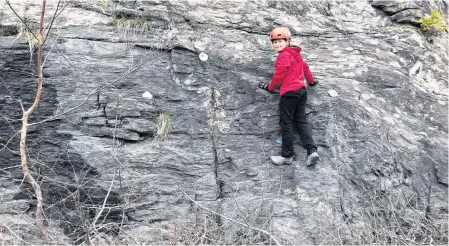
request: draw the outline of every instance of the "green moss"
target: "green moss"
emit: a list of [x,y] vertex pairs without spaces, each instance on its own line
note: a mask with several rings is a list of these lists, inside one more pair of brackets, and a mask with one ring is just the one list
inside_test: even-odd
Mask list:
[[115,18],[113,18],[108,21],[108,25],[117,25],[119,21],[119,19]]
[[166,109],[164,109],[160,111],[160,114],[163,115],[170,116],[170,111]]
[[421,27],[424,31],[428,31],[434,29],[434,30],[445,31],[447,30],[447,26],[444,19],[439,11],[434,9],[434,10],[431,11],[431,15],[420,19],[421,23]]

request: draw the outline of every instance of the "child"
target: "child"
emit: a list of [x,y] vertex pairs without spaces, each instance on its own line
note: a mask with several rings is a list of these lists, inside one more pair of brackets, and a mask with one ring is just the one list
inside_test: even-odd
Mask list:
[[313,140],[311,130],[306,118],[305,110],[305,106],[307,98],[307,91],[304,82],[304,77],[310,86],[314,86],[319,82],[314,79],[307,63],[302,58],[300,54],[301,47],[290,46],[291,34],[288,28],[284,27],[277,27],[270,33],[270,37],[272,44],[272,49],[279,53],[275,63],[275,71],[272,79],[270,83],[259,83],[259,87],[268,91],[272,91],[279,88],[281,97],[279,105],[280,115],[280,124],[282,135],[282,151],[280,156],[271,156],[270,158],[274,164],[278,165],[285,164],[292,164],[294,152],[293,145],[293,126],[297,129],[299,134],[302,145],[307,151],[307,165],[315,165],[319,158],[316,145]]

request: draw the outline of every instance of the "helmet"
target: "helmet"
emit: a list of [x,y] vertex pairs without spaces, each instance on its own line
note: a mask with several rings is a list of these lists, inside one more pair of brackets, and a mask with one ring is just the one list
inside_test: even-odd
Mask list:
[[270,39],[271,41],[277,39],[285,39],[288,41],[292,40],[291,39],[291,33],[287,27],[278,27],[274,29],[270,32]]

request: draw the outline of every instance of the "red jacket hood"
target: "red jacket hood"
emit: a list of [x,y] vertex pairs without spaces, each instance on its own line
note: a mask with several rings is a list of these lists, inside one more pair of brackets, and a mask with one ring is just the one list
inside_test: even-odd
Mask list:
[[283,52],[287,52],[293,55],[294,57],[295,55],[296,60],[302,60],[301,55],[300,57],[300,53],[302,49],[300,47],[296,46],[291,46],[284,48],[281,52],[281,53]]

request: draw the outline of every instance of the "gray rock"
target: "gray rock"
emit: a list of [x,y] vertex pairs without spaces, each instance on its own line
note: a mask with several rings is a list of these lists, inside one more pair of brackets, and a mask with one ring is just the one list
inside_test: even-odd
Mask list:
[[[104,237],[99,235],[96,242],[120,244],[267,244],[274,241],[262,231],[268,232],[282,244],[400,244],[399,238],[372,237],[377,225],[410,231],[390,215],[400,215],[402,220],[412,223],[423,220],[417,214],[424,215],[430,190],[432,223],[447,226],[448,195],[447,94],[432,94],[436,83],[442,92],[448,91],[447,68],[447,32],[434,37],[431,44],[416,26],[417,12],[424,14],[433,8],[445,9],[442,1],[326,1],[240,1],[152,1],[85,1],[69,5],[54,24],[56,28],[47,41],[44,86],[41,102],[31,118],[27,144],[30,167],[34,175],[39,173],[51,230],[65,243],[84,243],[84,224],[92,223],[105,200],[108,212],[100,215],[98,227],[105,226]],[[16,234],[33,243],[39,243],[31,225],[35,209],[32,187],[25,181],[20,167],[19,140],[15,134],[20,127],[21,111],[19,98],[26,109],[33,103],[35,92],[35,59],[30,62],[29,47],[25,39],[12,36],[17,19],[2,1],[0,9],[0,56],[0,190],[3,195],[0,204],[0,221],[8,221]],[[279,167],[271,164],[268,156],[279,154],[280,146],[274,142],[280,136],[278,104],[279,95],[258,89],[258,82],[270,82],[277,53],[272,52],[268,34],[274,26],[289,26],[305,60],[321,84],[308,88],[306,111],[321,159],[315,167],[305,167],[306,152],[300,145],[299,136],[295,141],[296,156],[293,165]],[[126,30],[107,24],[111,18],[145,17],[148,21],[139,28]],[[40,6],[19,0],[12,4],[32,23],[38,23]],[[167,140],[155,140],[158,118],[164,112],[172,127]],[[427,244],[426,238],[440,234],[435,230],[433,234],[415,235],[413,243]],[[116,232],[121,225],[122,233],[112,241],[105,234]],[[446,244],[448,239],[433,237],[433,243]],[[339,91],[338,100],[327,95],[330,90]],[[57,6],[49,1],[47,11],[52,14]],[[198,56],[202,51],[209,57],[202,62]],[[395,231],[386,231],[390,236],[397,235]],[[141,97],[148,92],[152,99]]]
[[123,126],[123,128],[129,130],[134,131],[140,133],[153,133],[153,135],[156,131],[156,124],[148,120],[143,119],[125,118],[122,120]]
[[371,0],[371,5],[376,8],[378,8],[385,12],[386,14],[391,15],[397,14],[399,12],[410,9],[418,9],[418,5],[411,1],[398,1],[378,0]]
[[415,9],[408,9],[395,14],[391,17],[393,21],[397,22],[398,23],[402,23],[406,24],[407,23],[416,26],[420,27],[421,23],[421,20],[419,20],[423,17],[421,12]]
[[419,73],[422,66],[422,63],[418,61],[417,61],[409,71],[409,76],[414,76],[418,74]]

